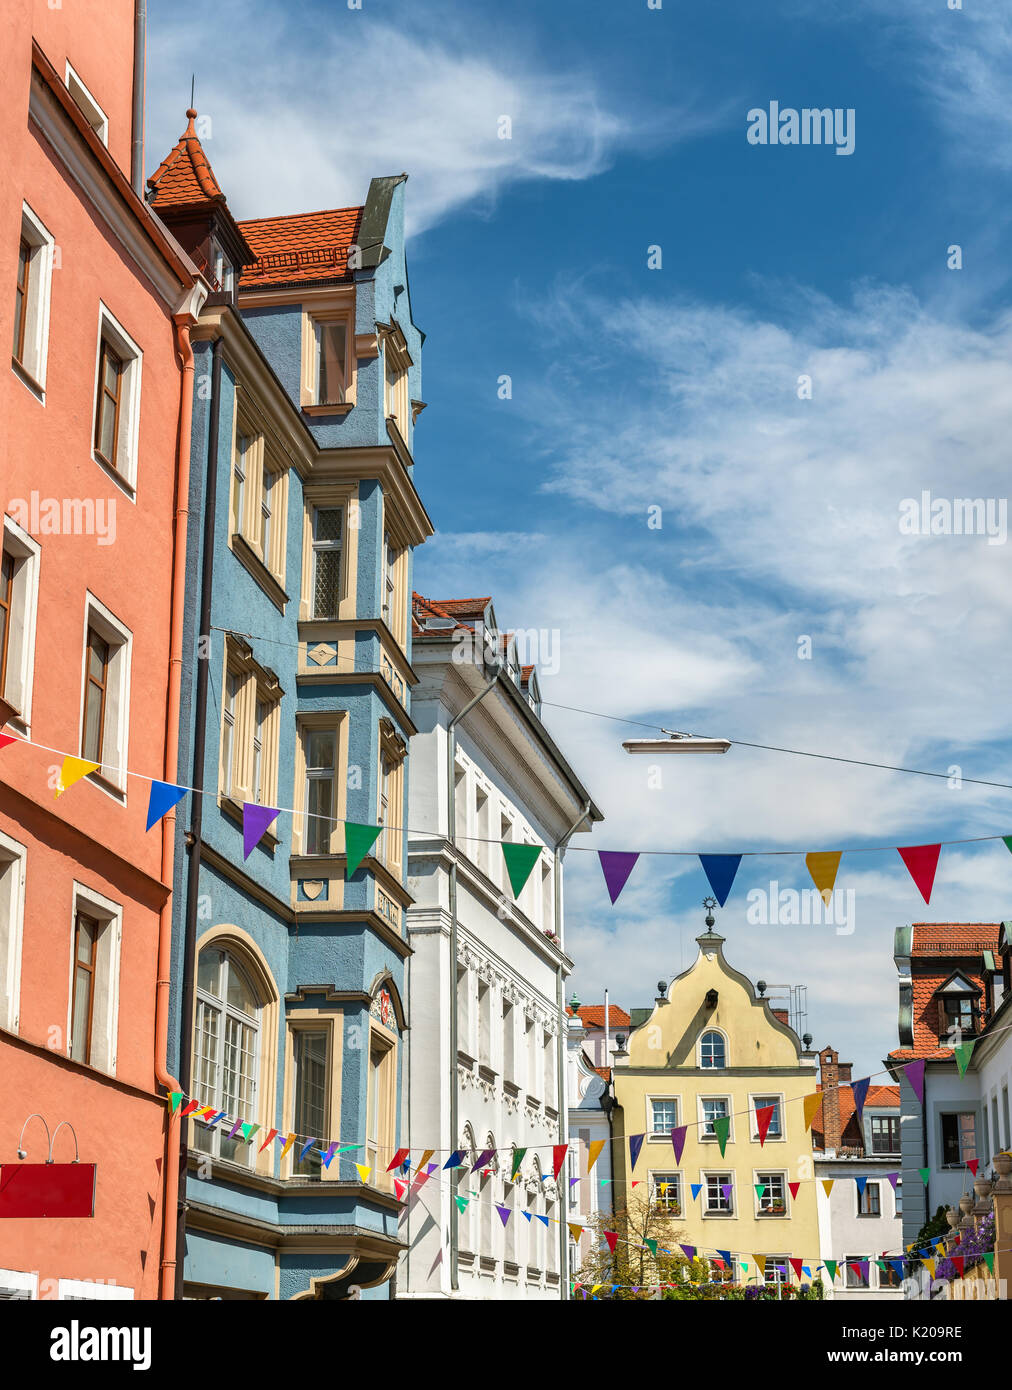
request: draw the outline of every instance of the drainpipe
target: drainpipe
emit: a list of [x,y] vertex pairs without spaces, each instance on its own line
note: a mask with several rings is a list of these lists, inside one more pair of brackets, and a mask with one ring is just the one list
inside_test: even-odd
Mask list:
[[147,0],[135,0],[132,117],[131,167],[130,172],[131,185],[138,196],[144,198],[144,118],[146,50]]
[[[182,635],[185,588],[192,401],[193,397],[194,362],[189,329],[195,318],[189,313],[174,314],[175,337],[181,362],[180,412],[176,464],[177,489],[173,547],[169,661],[164,762],[164,781],[175,784],[178,771],[178,735],[182,662]],[[167,894],[159,914],[158,957],[155,1004],[154,1068],[157,1083],[172,1093],[184,1089],[168,1072],[166,1064],[168,1031],[173,903],[173,875],[175,812],[173,808],[161,820],[161,882]],[[167,1122],[164,1172],[162,1248],[158,1298],[165,1300],[174,1298],[176,1280],[178,1180],[179,1172],[175,1157],[181,1133],[180,1106]]]
[[[204,787],[206,719],[210,656],[199,656],[201,650],[209,652],[219,429],[219,410],[223,340],[220,336],[213,342],[208,434],[208,455],[202,538],[202,572],[198,638],[197,679],[193,719],[194,739],[191,786],[200,789]],[[190,828],[185,837],[188,854],[180,1016],[179,1063],[182,1090],[189,1096],[192,1080],[192,1026],[202,823],[202,795],[202,790],[192,796]],[[180,1243],[185,1233],[185,1198],[188,1149],[185,1129],[180,1141],[179,1179],[182,1199],[179,1203],[177,1218]],[[177,1298],[182,1296],[183,1266],[181,1262],[177,1274]]]
[[[564,1042],[565,1011],[562,966],[560,961],[556,974],[557,1008],[559,1024],[557,1036],[557,1084],[560,1124],[559,1143],[568,1143],[568,1118]],[[559,950],[563,949],[561,925],[561,875],[562,859],[568,841],[589,815],[591,803],[587,798],[581,814],[554,847],[554,931],[559,940]],[[564,1217],[559,1222],[561,1297],[565,1302],[569,1297],[567,1224],[568,1208],[568,1190],[562,1194],[560,1205]]]
[[[458,1140],[457,1065],[458,1037],[457,992],[457,876],[455,828],[455,727],[497,684],[501,667],[497,657],[493,676],[486,686],[449,720],[447,727],[447,774],[448,842],[454,852],[451,856],[449,879],[450,940],[449,946],[450,1022],[449,1055],[449,1084],[451,1151],[455,1150]],[[450,1222],[450,1282],[452,1291],[458,1290],[458,1253],[459,1213],[456,1202],[451,1200],[449,1208]]]

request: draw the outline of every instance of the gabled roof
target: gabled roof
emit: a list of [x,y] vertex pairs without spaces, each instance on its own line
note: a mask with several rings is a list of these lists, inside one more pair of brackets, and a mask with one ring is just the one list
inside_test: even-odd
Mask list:
[[[585,1026],[603,1028],[605,1020],[605,1005],[581,1005],[576,1012]],[[608,1010],[609,1026],[613,1028],[618,1027],[628,1028],[631,1022],[629,1014],[617,1006],[609,1005]],[[573,1017],[573,1010],[567,1005],[567,1014]]]
[[354,276],[348,264],[350,250],[357,242],[364,208],[359,206],[242,221],[239,226],[257,259],[242,272],[240,289],[244,291],[311,282],[351,282]]
[[148,203],[157,210],[225,203],[225,198],[193,126],[198,113],[191,107],[186,113],[189,124],[177,143],[146,182],[149,189]]

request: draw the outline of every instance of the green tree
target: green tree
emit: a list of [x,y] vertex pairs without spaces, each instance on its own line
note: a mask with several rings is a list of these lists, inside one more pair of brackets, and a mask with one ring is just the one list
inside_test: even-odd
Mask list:
[[[597,1297],[618,1300],[637,1300],[650,1297],[645,1291],[662,1283],[685,1281],[687,1277],[698,1280],[706,1277],[706,1263],[696,1259],[691,1264],[677,1247],[687,1236],[676,1224],[680,1211],[667,1209],[662,1202],[634,1192],[628,1202],[609,1215],[599,1215],[585,1227],[585,1240],[589,1237],[590,1249],[582,1261],[578,1282],[586,1288],[601,1284]],[[614,1253],[609,1248],[605,1236],[606,1231],[617,1234]],[[611,1285],[619,1286],[612,1295]]]

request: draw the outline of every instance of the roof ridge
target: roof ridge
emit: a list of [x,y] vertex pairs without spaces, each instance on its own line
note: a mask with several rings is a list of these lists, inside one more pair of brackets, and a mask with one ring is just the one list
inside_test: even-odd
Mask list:
[[303,217],[329,216],[342,212],[361,212],[365,206],[360,204],[354,204],[341,207],[322,209],[297,213],[283,213],[254,218],[244,218],[239,221],[240,226],[274,221],[287,220]]

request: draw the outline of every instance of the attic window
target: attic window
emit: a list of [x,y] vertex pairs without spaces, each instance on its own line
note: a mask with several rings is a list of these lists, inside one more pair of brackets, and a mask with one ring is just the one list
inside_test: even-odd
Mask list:
[[69,92],[83,112],[88,122],[104,145],[108,146],[108,120],[105,114],[81,79],[68,62],[66,66],[66,84]]
[[217,240],[212,239],[210,244],[211,258],[210,268],[213,277],[222,292],[232,294],[234,287],[234,269]]
[[944,1041],[950,1041],[956,1033],[961,1036],[973,1036],[976,1031],[976,1001],[979,991],[961,976],[956,976],[940,989],[937,994],[939,1021],[939,1038]]

